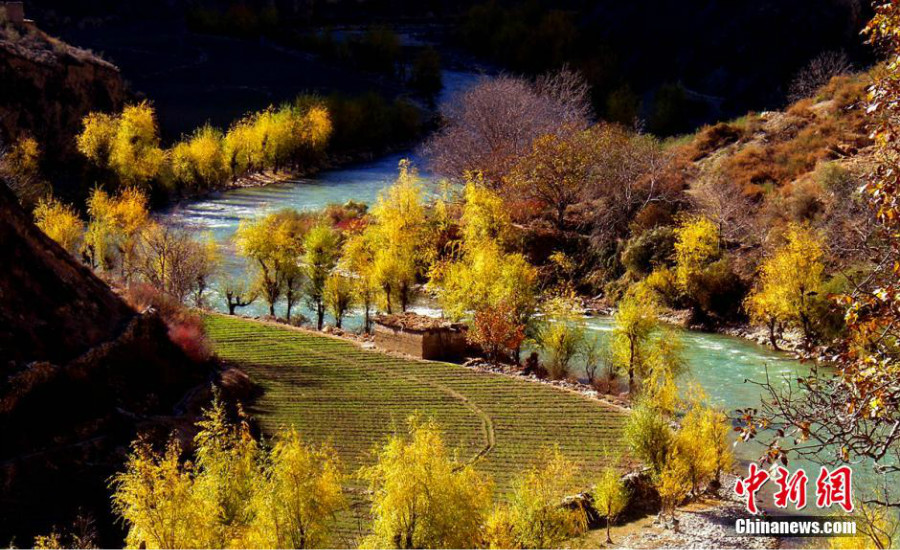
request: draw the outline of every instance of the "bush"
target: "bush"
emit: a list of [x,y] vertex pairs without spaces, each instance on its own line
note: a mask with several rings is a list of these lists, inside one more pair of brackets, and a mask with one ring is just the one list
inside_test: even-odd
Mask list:
[[694,288],[694,293],[690,297],[706,315],[714,316],[720,319],[729,319],[740,315],[740,309],[743,298],[747,291],[747,284],[733,269],[731,262],[728,258],[723,258],[707,266],[700,274],[698,283]]
[[199,362],[207,361],[211,356],[211,347],[207,338],[201,317],[193,312],[173,297],[158,290],[150,284],[138,283],[129,286],[123,296],[127,303],[140,313],[152,308],[167,325],[169,338],[174,343],[192,360]]
[[645,403],[639,403],[632,411],[626,425],[624,435],[634,457],[652,469],[656,476],[661,473],[673,444],[674,435],[668,423],[656,409]]
[[206,337],[205,331],[202,320],[199,316],[195,315],[185,316],[181,321],[169,326],[168,334],[171,341],[177,345],[190,359],[196,362],[203,362],[209,359],[212,353],[209,343]]
[[690,146],[689,151],[690,158],[694,161],[702,159],[710,153],[715,151],[740,140],[744,135],[744,130],[739,126],[731,123],[721,122],[711,126],[706,126],[699,131]]
[[672,227],[659,227],[644,232],[628,241],[621,259],[622,263],[626,269],[635,274],[644,276],[652,272],[656,267],[673,265],[674,248],[676,237]]

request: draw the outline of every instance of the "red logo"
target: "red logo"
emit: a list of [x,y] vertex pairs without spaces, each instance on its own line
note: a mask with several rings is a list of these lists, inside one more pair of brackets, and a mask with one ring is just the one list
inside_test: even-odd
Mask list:
[[[816,507],[823,509],[838,505],[848,513],[853,511],[852,494],[852,469],[848,466],[842,466],[830,471],[823,465],[816,480]],[[806,507],[807,501],[806,491],[809,479],[802,467],[792,473],[780,466],[774,470],[774,481],[779,487],[773,496],[775,508],[787,508],[790,502],[798,511]],[[756,464],[751,464],[747,478],[739,479],[735,487],[736,494],[746,498],[746,509],[754,515],[759,512],[756,502],[756,495],[770,478],[769,472],[760,470]]]

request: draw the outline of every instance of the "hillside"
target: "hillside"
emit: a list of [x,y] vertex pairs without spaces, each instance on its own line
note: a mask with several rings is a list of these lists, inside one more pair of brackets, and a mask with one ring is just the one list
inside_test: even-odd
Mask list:
[[89,51],[76,48],[48,35],[31,23],[20,24],[0,19],[0,98],[0,141],[10,143],[25,135],[35,138],[43,149],[44,155],[54,166],[72,158],[75,153],[74,137],[80,129],[82,117],[91,111],[108,111],[120,109],[126,97],[125,84],[118,68]]
[[169,339],[166,324],[153,313],[139,314],[130,308],[99,279],[35,227],[6,186],[0,184],[0,239],[4,244],[0,257],[0,301],[0,435],[3,441],[0,466],[0,539],[28,544],[30,535],[49,532],[52,526],[72,522],[79,510],[95,519],[103,537],[111,535],[106,480],[119,466],[122,448],[135,437],[138,425],[150,426],[172,412],[186,393],[206,379],[206,368],[191,362]]

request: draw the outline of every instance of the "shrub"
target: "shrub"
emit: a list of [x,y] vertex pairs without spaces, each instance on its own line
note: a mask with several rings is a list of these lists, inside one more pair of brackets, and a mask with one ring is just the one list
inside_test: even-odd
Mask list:
[[206,336],[202,320],[198,315],[190,315],[184,317],[174,324],[170,324],[168,333],[170,340],[174,343],[192,360],[196,362],[202,362],[207,360],[212,356],[211,347]]
[[150,308],[154,309],[167,326],[170,340],[183,350],[186,355],[193,361],[201,362],[209,359],[212,353],[210,344],[206,336],[202,319],[173,297],[158,290],[150,284],[142,283],[129,285],[124,294],[125,301],[140,313]]
[[640,403],[632,410],[625,428],[625,438],[635,458],[651,468],[655,475],[661,473],[666,463],[666,459],[673,445],[673,435],[672,430],[659,411],[645,403]]
[[515,313],[509,305],[505,303],[497,305],[475,313],[466,338],[470,343],[480,346],[491,361],[507,360],[519,349],[525,338],[525,327],[517,322]]
[[711,126],[706,126],[699,131],[688,149],[691,160],[695,161],[701,159],[710,153],[715,151],[740,140],[744,135],[744,130],[740,126],[725,122],[721,122]]
[[675,233],[672,227],[659,227],[644,232],[628,241],[622,256],[621,261],[625,268],[635,274],[643,276],[649,274],[657,267],[672,265],[675,249]]

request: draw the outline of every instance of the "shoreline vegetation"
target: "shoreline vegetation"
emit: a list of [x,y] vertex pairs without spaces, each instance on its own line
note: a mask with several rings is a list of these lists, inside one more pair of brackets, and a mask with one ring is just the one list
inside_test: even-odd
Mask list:
[[[223,130],[206,125],[164,148],[151,102],[128,105],[120,112],[87,114],[76,145],[89,164],[81,183],[93,185],[82,210],[45,194],[32,209],[37,227],[104,280],[136,311],[156,311],[166,338],[195,364],[247,369],[245,379],[259,386],[247,409],[215,399],[196,426],[195,438],[158,433],[155,442],[139,436],[111,486],[113,511],[123,523],[129,547],[327,546],[332,543],[378,547],[558,547],[599,527],[634,519],[634,512],[657,514],[658,544],[732,543],[722,531],[685,510],[734,483],[734,439],[761,442],[759,465],[786,466],[797,456],[830,466],[874,462],[873,472],[900,472],[896,377],[899,321],[897,167],[900,87],[892,73],[899,65],[900,4],[892,3],[875,19],[871,32],[894,48],[895,62],[853,74],[843,64],[825,69],[784,112],[750,113],[673,141],[594,117],[588,81],[569,67],[534,78],[503,75],[483,79],[442,107],[440,123],[420,149],[444,185],[432,194],[407,158],[371,205],[351,200],[312,211],[279,209],[240,219],[229,243],[244,265],[230,271],[215,233],[170,226],[150,214],[155,203],[190,200],[225,189],[277,184],[370,154],[374,143],[386,150],[421,134],[423,113],[408,101],[309,95],[244,116]],[[684,336],[672,323],[737,336],[799,357],[836,362],[836,372],[801,374],[782,388],[759,381],[746,410],[714,398],[684,376],[691,367]],[[461,366],[369,352],[374,315],[406,314],[420,296],[429,295],[477,356]],[[26,187],[37,172],[39,145],[28,137],[15,144],[4,167]],[[885,529],[864,506],[890,501],[887,494],[859,496],[860,520],[877,546]],[[607,339],[592,338],[584,316],[601,311],[613,319]],[[730,493],[711,507],[721,522],[737,508]],[[362,334],[351,336],[341,326],[349,314],[362,311]],[[204,315],[214,288],[230,314]],[[234,315],[255,302],[269,313],[250,322]],[[693,532],[677,539],[681,517]],[[889,101],[871,100],[873,89]]]

